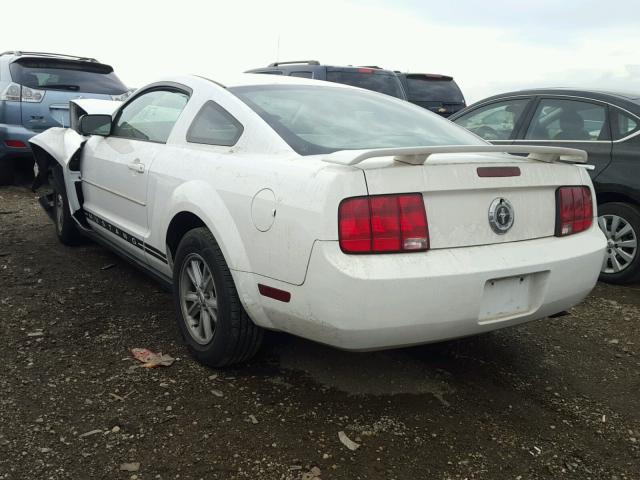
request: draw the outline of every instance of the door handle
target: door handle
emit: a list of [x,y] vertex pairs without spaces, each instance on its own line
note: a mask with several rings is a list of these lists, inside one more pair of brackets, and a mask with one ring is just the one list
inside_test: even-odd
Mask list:
[[128,164],[128,168],[138,173],[144,173],[145,169],[145,165],[141,163],[139,159],[137,159],[130,163]]

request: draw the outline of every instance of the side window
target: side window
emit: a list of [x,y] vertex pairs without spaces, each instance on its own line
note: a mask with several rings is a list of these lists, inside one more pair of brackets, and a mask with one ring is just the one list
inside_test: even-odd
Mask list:
[[290,73],[290,76],[296,77],[307,78],[311,79],[313,76],[312,72],[308,71],[294,71]]
[[606,110],[605,106],[593,103],[561,99],[542,99],[539,104],[533,117],[525,138],[535,140],[572,140],[581,141],[600,140],[608,138],[605,126],[606,122]]
[[486,140],[509,140],[518,121],[530,100],[529,98],[524,98],[492,103],[474,110],[468,114],[455,120],[456,123],[460,125]]
[[235,118],[219,105],[212,101],[207,101],[200,110],[194,119],[187,133],[187,141],[191,143],[226,146],[233,146],[239,139],[243,131],[243,127]]
[[133,100],[120,111],[116,119],[112,135],[118,137],[163,143],[167,141],[172,129],[189,98],[187,94],[173,90],[153,90],[139,96]]
[[613,133],[614,141],[623,138],[640,130],[640,120],[618,109],[612,109],[613,123]]

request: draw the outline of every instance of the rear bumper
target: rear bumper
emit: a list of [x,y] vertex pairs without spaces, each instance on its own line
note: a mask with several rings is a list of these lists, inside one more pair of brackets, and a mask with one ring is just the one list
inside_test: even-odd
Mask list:
[[[29,141],[30,138],[38,133],[28,129],[27,129],[20,125],[0,124],[0,159],[5,158],[14,158],[25,157],[30,158],[32,153]],[[27,146],[24,148],[8,147],[5,142],[8,140],[17,140],[22,142]]]
[[[425,253],[363,256],[346,255],[341,252],[337,242],[320,240],[314,245],[305,282],[299,287],[253,276],[253,285],[259,282],[291,292],[291,302],[285,303],[263,297],[254,297],[261,305],[248,306],[256,310],[257,323],[348,350],[372,350],[426,343],[476,334],[542,318],[565,310],[580,302],[593,288],[597,280],[604,254],[605,242],[603,235],[595,225],[588,231],[565,238],[552,237],[534,240],[465,248],[434,250]],[[509,281],[496,285],[495,280],[509,277],[526,278],[526,301],[505,286]],[[507,288],[497,291],[492,288]]]

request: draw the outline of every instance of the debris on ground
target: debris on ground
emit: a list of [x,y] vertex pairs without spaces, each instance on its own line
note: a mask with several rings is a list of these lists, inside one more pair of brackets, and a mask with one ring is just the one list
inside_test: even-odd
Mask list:
[[303,473],[301,480],[320,480],[321,470],[317,466],[313,466],[308,472]]
[[211,392],[214,396],[219,397],[223,397],[223,393],[221,391],[213,389]]
[[250,414],[248,417],[252,424],[257,424],[259,423],[255,415]]
[[343,445],[347,447],[349,450],[353,451],[357,450],[360,446],[361,445],[353,441],[346,435],[344,431],[339,431],[338,434],[339,439]]
[[140,467],[140,463],[138,462],[132,462],[130,463],[124,463],[120,465],[120,470],[123,471],[131,472],[135,472],[139,471]]
[[112,268],[116,266],[116,264],[115,263],[111,263],[106,265],[105,265],[100,268],[102,271],[107,270]]
[[[321,469],[320,479],[454,479],[545,479],[640,480],[640,283],[624,286],[601,284],[572,312],[572,316],[534,322],[488,334],[431,345],[382,352],[348,353],[284,334],[271,334],[256,359],[236,367],[211,371],[191,358],[179,337],[171,295],[115,255],[90,241],[69,249],[57,243],[54,227],[28,191],[13,187],[0,187],[0,210],[20,210],[21,217],[0,215],[0,252],[11,254],[0,258],[0,372],[0,480],[73,479],[142,480],[230,479],[298,480],[315,465]],[[129,349],[143,346],[176,357],[170,368],[143,369]],[[335,440],[340,429],[361,446],[354,452]],[[140,462],[138,472],[120,471],[122,462]],[[433,395],[441,393],[451,406],[447,408]],[[101,266],[116,263],[113,272],[101,272]],[[27,333],[41,331],[43,336],[28,338]],[[260,422],[252,425],[250,413]]]
[[160,352],[156,353],[144,348],[133,348],[131,351],[133,357],[140,362],[143,363],[142,368],[154,368],[160,366],[170,366],[174,363],[175,359],[168,354],[164,354]]

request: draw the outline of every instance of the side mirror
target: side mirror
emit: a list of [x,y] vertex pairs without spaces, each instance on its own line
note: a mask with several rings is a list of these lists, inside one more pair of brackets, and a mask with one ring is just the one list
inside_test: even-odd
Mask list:
[[82,115],[79,120],[79,132],[83,135],[92,135],[107,136],[111,134],[112,119],[112,115],[98,114],[94,114],[92,115]]

